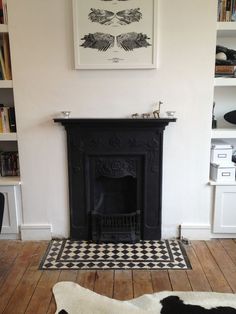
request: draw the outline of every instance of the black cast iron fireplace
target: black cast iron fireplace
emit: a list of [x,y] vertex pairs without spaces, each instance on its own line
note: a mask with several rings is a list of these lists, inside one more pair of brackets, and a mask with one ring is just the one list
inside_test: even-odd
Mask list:
[[65,127],[67,135],[70,205],[70,238],[81,240],[90,240],[98,242],[136,242],[140,240],[156,240],[161,238],[161,201],[162,177],[163,131],[170,121],[175,123],[176,119],[56,119],[53,121],[62,123]]

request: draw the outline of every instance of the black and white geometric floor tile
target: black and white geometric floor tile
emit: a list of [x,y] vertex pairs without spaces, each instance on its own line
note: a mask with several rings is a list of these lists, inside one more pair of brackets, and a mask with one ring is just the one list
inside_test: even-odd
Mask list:
[[67,240],[52,240],[44,256],[40,265],[40,269],[45,269],[49,270],[56,269],[124,269],[181,269],[179,270],[191,269],[191,266],[184,248],[180,242],[175,240],[155,240],[141,241],[135,244],[119,243],[103,243],[99,244],[85,241]]

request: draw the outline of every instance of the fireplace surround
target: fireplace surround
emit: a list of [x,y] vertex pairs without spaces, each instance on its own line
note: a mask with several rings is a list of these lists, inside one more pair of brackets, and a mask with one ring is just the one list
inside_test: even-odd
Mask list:
[[165,127],[171,122],[175,122],[176,118],[144,119],[65,119],[54,119],[54,121],[60,123],[65,127],[67,136],[68,167],[69,177],[70,237],[74,239],[101,242],[136,242],[140,240],[157,240],[161,238],[161,203],[162,181],[163,135]]

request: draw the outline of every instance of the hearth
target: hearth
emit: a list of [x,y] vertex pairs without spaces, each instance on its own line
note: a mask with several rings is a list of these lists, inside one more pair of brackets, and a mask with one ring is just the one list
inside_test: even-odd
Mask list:
[[161,206],[162,172],[163,132],[167,123],[177,121],[173,119],[57,119],[53,121],[62,123],[65,127],[67,135],[70,205],[70,236],[74,239],[101,242],[136,242],[140,240],[156,240],[161,238]]

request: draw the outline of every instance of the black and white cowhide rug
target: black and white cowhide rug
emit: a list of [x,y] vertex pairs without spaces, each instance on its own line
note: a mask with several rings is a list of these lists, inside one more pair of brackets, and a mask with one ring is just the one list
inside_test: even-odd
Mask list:
[[236,314],[236,294],[211,293],[203,292],[163,292],[146,295],[127,301],[118,301],[98,294],[90,290],[84,288],[73,282],[59,282],[53,287],[53,291],[57,306],[57,313],[64,314],[145,314],[213,314]]

